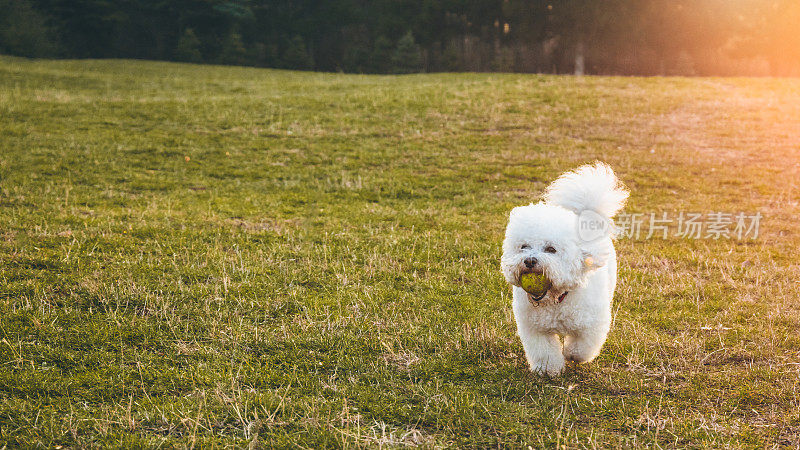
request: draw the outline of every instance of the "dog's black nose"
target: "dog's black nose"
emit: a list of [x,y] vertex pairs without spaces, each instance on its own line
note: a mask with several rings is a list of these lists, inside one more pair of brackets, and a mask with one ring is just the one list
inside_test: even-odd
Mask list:
[[524,260],[524,263],[527,268],[534,268],[538,262],[539,261],[535,258],[533,257],[529,257]]

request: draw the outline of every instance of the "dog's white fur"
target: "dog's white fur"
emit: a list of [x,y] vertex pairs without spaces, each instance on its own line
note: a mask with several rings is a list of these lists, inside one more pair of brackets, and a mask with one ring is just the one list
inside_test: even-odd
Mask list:
[[[577,362],[589,362],[598,355],[606,339],[611,324],[611,302],[616,284],[617,266],[612,218],[623,208],[629,194],[608,165],[599,162],[594,165],[587,165],[562,175],[548,187],[541,202],[515,208],[511,211],[504,242],[501,261],[502,271],[513,290],[513,308],[520,338],[532,371],[552,376],[560,374],[565,366],[565,359]],[[523,272],[533,270],[525,265],[526,258],[536,258],[535,271],[543,271],[553,286],[541,301],[533,302],[519,285],[519,277]],[[599,237],[588,242],[580,238],[578,230],[578,219],[580,214],[587,210],[597,214],[612,225]],[[558,299],[563,292],[568,292],[560,303]],[[564,337],[563,351],[559,335]]]

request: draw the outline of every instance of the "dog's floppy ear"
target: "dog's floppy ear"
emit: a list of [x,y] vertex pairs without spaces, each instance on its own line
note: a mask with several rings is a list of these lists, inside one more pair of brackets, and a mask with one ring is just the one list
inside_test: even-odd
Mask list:
[[607,240],[601,240],[582,244],[581,249],[582,264],[585,271],[589,271],[597,269],[604,266],[608,261],[613,251],[613,244]]

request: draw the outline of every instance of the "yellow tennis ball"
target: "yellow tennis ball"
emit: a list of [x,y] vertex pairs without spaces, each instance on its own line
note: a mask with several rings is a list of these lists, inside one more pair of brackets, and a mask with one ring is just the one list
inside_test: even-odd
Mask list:
[[550,289],[551,285],[549,281],[544,274],[530,273],[525,273],[520,276],[519,283],[522,288],[533,296],[539,298],[543,297],[546,292]]

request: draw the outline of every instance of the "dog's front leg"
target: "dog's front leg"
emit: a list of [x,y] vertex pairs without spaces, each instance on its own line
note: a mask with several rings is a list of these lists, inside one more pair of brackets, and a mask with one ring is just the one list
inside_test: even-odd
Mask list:
[[588,362],[594,359],[599,353],[606,339],[609,329],[608,323],[595,329],[589,330],[577,335],[569,335],[565,336],[564,349],[564,355],[568,360],[580,363]]
[[526,358],[532,371],[539,374],[546,374],[550,376],[554,376],[558,375],[563,371],[565,364],[560,341],[556,334],[548,334],[540,333],[534,330],[529,330],[522,326],[518,326],[518,332],[526,354]]

